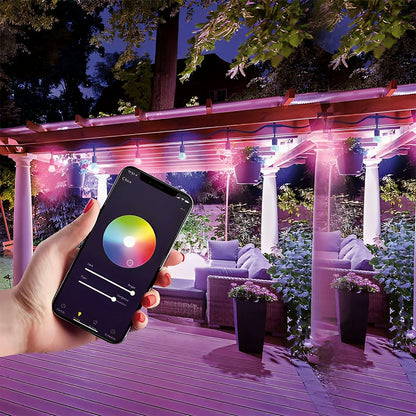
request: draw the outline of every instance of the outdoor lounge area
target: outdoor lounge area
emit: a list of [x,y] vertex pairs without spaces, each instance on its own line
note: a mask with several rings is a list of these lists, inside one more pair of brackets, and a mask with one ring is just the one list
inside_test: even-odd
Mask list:
[[[394,82],[384,88],[332,93],[295,94],[292,90],[286,96],[147,113],[137,110],[135,114],[86,120],[79,115],[74,121],[0,129],[1,152],[16,162],[14,238],[13,243],[13,281],[18,283],[33,253],[32,202],[30,187],[32,160],[64,170],[61,156],[69,154],[89,159],[94,155],[99,165],[97,199],[102,202],[107,194],[107,178],[127,165],[139,164],[136,157],[140,146],[140,168],[165,180],[168,172],[225,171],[228,182],[234,170],[228,144],[236,152],[248,146],[257,148],[263,159],[261,195],[261,222],[256,245],[226,238],[229,220],[225,220],[225,238],[210,243],[206,254],[185,268],[187,261],[175,272],[172,266],[172,285],[159,289],[162,303],[149,313],[149,326],[145,330],[130,334],[124,343],[116,346],[100,341],[71,351],[0,358],[0,414],[195,415],[371,415],[402,416],[416,414],[416,361],[408,348],[394,349],[388,337],[391,308],[387,282],[380,282],[380,292],[369,294],[367,337],[362,346],[341,342],[335,295],[331,283],[335,275],[354,272],[376,284],[379,270],[370,262],[378,256],[367,247],[377,242],[382,230],[379,165],[399,154],[416,158],[416,84],[399,86]],[[340,173],[336,160],[342,154],[345,140],[357,136],[366,154],[360,171],[363,181],[361,236],[343,233],[332,225],[332,192],[346,177]],[[268,289],[278,298],[267,305],[265,342],[262,354],[247,354],[238,350],[232,300],[228,295],[233,283],[242,284],[248,280]],[[314,171],[313,216],[308,233],[285,224],[285,237],[279,240],[282,224],[278,208],[277,178],[284,169],[295,165],[310,165]],[[287,292],[275,285],[289,268],[286,281],[308,283],[308,289],[299,288],[300,297],[310,302],[309,310],[299,307],[299,327],[307,328],[308,338],[301,341],[304,361],[292,356],[294,319]],[[319,345],[319,357],[308,358],[305,342],[311,343],[310,356]],[[309,251],[297,252],[286,247],[303,248],[307,242]],[[277,139],[278,152],[271,148],[272,139]],[[414,251],[414,240],[402,250]],[[414,308],[407,318],[415,322]],[[309,322],[304,323],[302,313],[309,314]],[[374,139],[376,123],[381,136]]]

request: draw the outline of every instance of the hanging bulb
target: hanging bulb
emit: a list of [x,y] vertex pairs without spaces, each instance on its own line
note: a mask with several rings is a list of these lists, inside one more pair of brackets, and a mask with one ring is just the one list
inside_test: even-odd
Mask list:
[[52,151],[51,154],[48,170],[51,174],[52,173],[56,171],[55,161],[53,155]]
[[142,162],[141,158],[140,158],[139,141],[137,141],[136,144],[136,152],[134,162],[136,165],[140,165]]
[[93,155],[91,161],[91,165],[90,165],[88,170],[93,173],[95,174],[98,173],[99,169],[98,163],[97,162],[97,158],[95,148],[94,146],[93,151]]
[[271,148],[272,152],[273,150],[276,154],[278,150],[278,143],[276,135],[276,123],[273,123],[273,135]]
[[183,138],[181,138],[181,143],[179,153],[179,159],[181,160],[185,160],[186,158],[185,148],[183,140]]
[[380,143],[381,139],[381,135],[378,123],[379,117],[379,116],[377,113],[375,116],[375,121],[376,127],[375,125],[374,135],[373,139],[375,143]]

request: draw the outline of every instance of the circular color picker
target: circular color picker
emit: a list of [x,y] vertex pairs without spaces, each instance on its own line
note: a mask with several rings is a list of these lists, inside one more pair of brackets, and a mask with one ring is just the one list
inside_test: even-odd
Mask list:
[[154,252],[156,244],[156,237],[153,229],[147,221],[137,216],[131,215],[124,215],[113,220],[107,227],[103,235],[103,248],[108,258],[115,264],[124,268],[135,268],[140,266],[147,262],[152,256]]

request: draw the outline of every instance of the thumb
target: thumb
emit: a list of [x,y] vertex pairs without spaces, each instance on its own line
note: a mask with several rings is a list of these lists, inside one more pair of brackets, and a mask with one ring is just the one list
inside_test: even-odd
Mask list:
[[59,250],[63,254],[72,252],[72,250],[78,246],[87,236],[95,224],[99,211],[99,204],[95,199],[90,199],[83,212],[78,218],[59,231],[48,239],[51,244],[55,245],[55,248]]

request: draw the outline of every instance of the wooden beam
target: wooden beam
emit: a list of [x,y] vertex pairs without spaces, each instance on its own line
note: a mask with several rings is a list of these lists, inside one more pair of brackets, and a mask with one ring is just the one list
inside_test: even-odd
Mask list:
[[135,107],[135,115],[138,119],[140,121],[148,121],[148,117],[147,117],[145,112],[141,109],[137,107]]
[[208,98],[206,101],[206,114],[212,114],[212,99]]
[[289,106],[294,99],[295,97],[295,90],[296,89],[292,88],[288,90],[284,97],[281,105],[284,106]]
[[385,97],[391,97],[395,92],[397,90],[398,84],[397,80],[392,80],[386,88],[384,94]]
[[82,127],[89,127],[93,126],[93,123],[91,121],[91,120],[85,118],[80,115],[76,114],[75,117],[75,123]]
[[38,133],[42,132],[46,132],[47,130],[46,128],[41,125],[39,125],[29,120],[26,121],[26,126],[28,129]]

